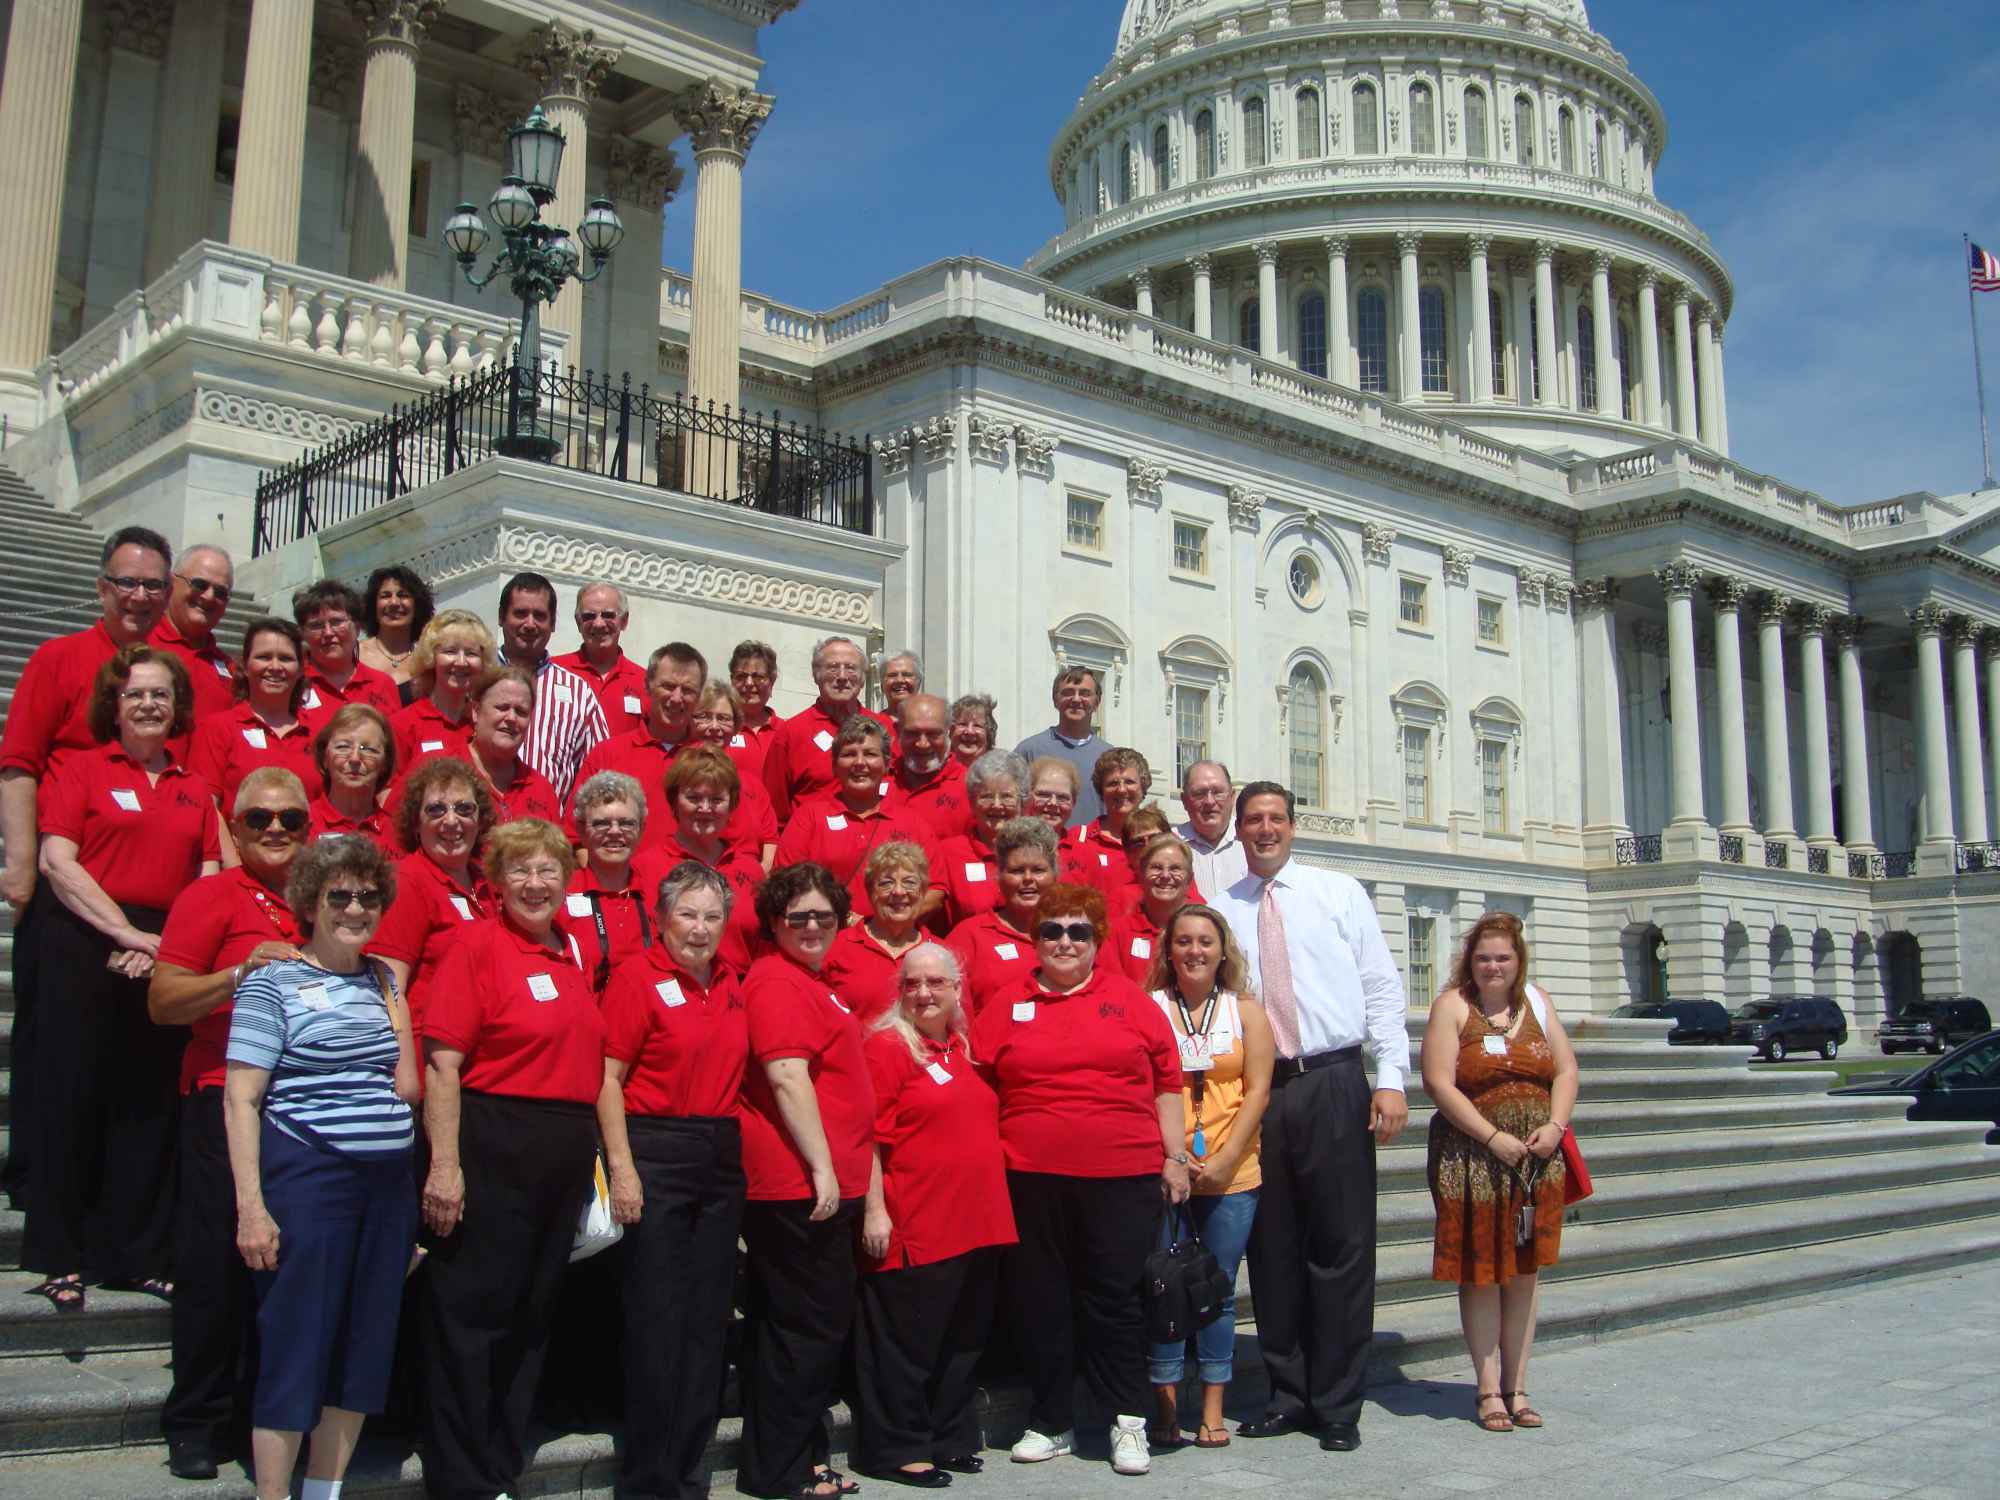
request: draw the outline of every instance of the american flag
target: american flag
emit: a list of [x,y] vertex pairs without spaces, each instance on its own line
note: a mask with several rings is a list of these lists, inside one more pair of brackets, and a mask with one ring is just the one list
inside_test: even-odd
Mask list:
[[1971,288],[1976,291],[2000,291],[2000,260],[1974,242],[1970,247],[1970,268]]

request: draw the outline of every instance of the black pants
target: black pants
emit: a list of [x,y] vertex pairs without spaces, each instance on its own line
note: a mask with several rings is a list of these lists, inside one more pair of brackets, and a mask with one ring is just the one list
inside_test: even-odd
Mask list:
[[704,1457],[719,1415],[735,1270],[736,1243],[745,1208],[740,1129],[734,1118],[679,1119],[627,1117],[627,1130],[645,1201],[641,1221],[627,1228],[621,1246],[624,1341],[625,1419],[618,1494],[621,1500],[698,1500],[710,1493]]
[[862,1275],[855,1337],[856,1421],[853,1455],[856,1468],[873,1471],[976,1453],[983,1446],[976,1405],[978,1367],[992,1323],[1000,1250],[984,1247],[940,1262]]
[[590,1193],[596,1134],[590,1106],[468,1092],[461,1094],[459,1153],[465,1180],[465,1213],[452,1234],[434,1242],[416,1302],[425,1342],[424,1467],[426,1490],[436,1500],[486,1500],[516,1490],[527,1460],[527,1434],[558,1293],[581,1210]]
[[173,1246],[172,1364],[174,1379],[160,1419],[165,1437],[201,1441],[219,1453],[230,1451],[247,1421],[246,1396],[252,1385],[254,1329],[251,1276],[236,1246],[236,1204],[223,1115],[223,1089],[211,1086],[194,1091],[181,1100],[179,1186]]
[[743,1425],[737,1489],[752,1496],[788,1496],[808,1483],[813,1464],[826,1461],[831,1449],[823,1415],[835,1396],[855,1300],[855,1244],[862,1200],[848,1198],[828,1220],[812,1223],[810,1200],[747,1203],[742,1230],[749,1257],[749,1309],[743,1371]]
[[[186,1031],[153,1025],[147,1013],[146,982],[128,979],[104,967],[115,949],[107,939],[58,902],[35,923],[41,947],[28,1211],[24,1231],[23,1266],[49,1276],[81,1271],[87,1280],[121,1284],[171,1275],[178,1072]],[[158,932],[163,913],[131,910],[127,918],[146,931]]]
[[1316,1424],[1353,1424],[1359,1418],[1374,1317],[1376,1229],[1376,1151],[1368,1126],[1371,1092],[1356,1049],[1352,1057],[1294,1078],[1274,1090],[1262,1127],[1261,1156],[1263,1187],[1247,1250],[1260,1350],[1270,1383],[1271,1409]]
[[45,878],[40,880],[27,906],[14,914],[12,955],[13,1017],[10,1041],[9,1082],[10,1117],[9,1146],[4,1167],[0,1169],[0,1185],[18,1208],[26,1208],[31,1141],[36,1115],[32,1097],[37,1071],[34,1053],[38,1027],[37,978],[40,967],[40,924],[48,909],[57,899]]
[[1112,1179],[1008,1172],[1008,1184],[1020,1243],[1012,1250],[1009,1283],[1017,1335],[1026,1364],[1032,1399],[1028,1427],[1052,1437],[1075,1429],[1074,1386],[1080,1366],[1089,1400],[1106,1422],[1119,1415],[1143,1416],[1152,1409],[1146,1376],[1148,1348],[1140,1298],[1146,1259],[1153,1246],[1160,1215],[1160,1178],[1155,1174]]

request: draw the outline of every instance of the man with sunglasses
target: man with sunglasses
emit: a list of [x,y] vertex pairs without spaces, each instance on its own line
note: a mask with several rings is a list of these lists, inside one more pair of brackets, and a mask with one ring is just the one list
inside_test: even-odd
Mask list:
[[215,632],[233,595],[233,563],[227,551],[215,545],[197,545],[183,553],[173,571],[164,615],[151,634],[151,643],[179,657],[187,669],[194,692],[196,724],[213,714],[227,712],[235,703],[234,661],[216,641]]
[[572,671],[594,691],[612,738],[641,727],[645,724],[647,703],[646,670],[622,652],[622,635],[630,620],[627,602],[621,590],[609,584],[592,584],[581,589],[576,600],[574,617],[582,643],[577,651],[552,656],[553,665]]
[[[0,835],[5,841],[5,870],[0,876],[0,895],[15,911],[13,958],[15,1010],[10,1059],[13,1132],[1,1185],[19,1203],[32,1144],[26,1125],[37,1117],[29,1097],[33,1087],[38,943],[31,933],[44,901],[36,903],[39,845],[37,794],[39,784],[73,756],[96,749],[89,722],[89,706],[98,669],[122,647],[148,640],[158,623],[168,595],[172,552],[162,535],[142,527],[126,527],[113,534],[102,547],[97,592],[102,617],[88,629],[46,641],[30,657],[15,688],[0,739]],[[185,754],[185,740],[170,745],[177,757]]]

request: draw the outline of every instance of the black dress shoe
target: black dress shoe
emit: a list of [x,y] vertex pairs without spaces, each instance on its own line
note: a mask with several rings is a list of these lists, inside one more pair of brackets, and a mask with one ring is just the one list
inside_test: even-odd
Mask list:
[[861,1471],[866,1478],[917,1488],[938,1489],[949,1486],[952,1482],[952,1476],[940,1467],[919,1471],[911,1471],[896,1467],[877,1470]]
[[975,1454],[964,1454],[935,1459],[938,1468],[960,1474],[973,1475],[983,1472],[985,1459]]
[[1333,1452],[1352,1452],[1362,1444],[1357,1424],[1333,1424],[1326,1429],[1320,1440],[1322,1450]]
[[1268,1412],[1261,1417],[1239,1424],[1237,1431],[1238,1436],[1251,1439],[1275,1437],[1293,1433],[1314,1431],[1314,1427],[1302,1417],[1296,1414],[1281,1412]]
[[197,1438],[180,1438],[169,1443],[168,1469],[175,1477],[186,1480],[215,1480],[218,1476],[218,1466],[209,1444]]

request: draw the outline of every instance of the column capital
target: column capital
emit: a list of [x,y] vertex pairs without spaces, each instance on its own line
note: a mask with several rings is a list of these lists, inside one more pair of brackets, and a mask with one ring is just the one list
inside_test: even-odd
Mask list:
[[1134,271],[1131,279],[1134,290],[1151,290],[1154,283],[1152,271],[1148,268],[1143,267]]
[[1547,607],[1556,614],[1569,612],[1572,597],[1578,592],[1579,584],[1567,575],[1556,572],[1547,572],[1543,576]]
[[1532,248],[1533,257],[1538,267],[1542,265],[1553,265],[1559,248],[1556,242],[1544,239],[1535,241]]
[[1471,234],[1466,241],[1466,253],[1471,256],[1480,257],[1486,256],[1490,251],[1493,240],[1493,236],[1486,234]]
[[308,99],[313,106],[336,111],[350,110],[354,84],[358,73],[358,54],[354,49],[319,38],[311,46],[308,81]]
[[1934,601],[1927,601],[1907,610],[1908,617],[1919,638],[1936,638],[1947,630],[1953,617],[1952,612]]
[[443,0],[350,0],[351,9],[362,26],[369,49],[385,45],[402,47],[413,51],[422,45],[431,23],[443,9]]
[[673,114],[686,131],[696,156],[717,150],[743,159],[773,109],[775,97],[730,85],[718,79],[709,79],[677,93],[669,102]]
[[1759,616],[1761,624],[1783,626],[1795,602],[1787,595],[1780,592],[1766,590],[1761,598]]
[[615,45],[599,45],[594,29],[576,29],[555,20],[532,30],[516,55],[518,64],[540,83],[544,98],[573,99],[586,106],[591,103],[623,51]]
[[1982,659],[1989,664],[2000,660],[2000,630],[1988,629],[1983,633],[1981,641]]
[[1619,596],[1620,587],[1617,578],[1603,577],[1577,580],[1574,587],[1574,597],[1579,614],[1590,615],[1606,613],[1614,607]]
[[1662,279],[1658,270],[1650,265],[1641,264],[1634,272],[1635,285],[1642,291],[1657,287]]
[[1691,599],[1701,580],[1701,569],[1690,563],[1678,561],[1655,568],[1655,575],[1670,599]]
[[479,155],[496,161],[504,159],[508,131],[527,115],[527,103],[506,100],[488,90],[462,84],[453,91],[454,138],[458,149],[463,153]]
[[1721,575],[1714,575],[1707,579],[1707,591],[1714,608],[1720,612],[1739,612],[1750,592],[1748,584],[1742,579]]
[[174,6],[171,0],[107,0],[103,17],[103,34],[106,45],[156,60],[162,59],[165,55],[171,30]]
[[1543,601],[1545,584],[1549,576],[1541,571],[1528,568],[1519,568],[1517,572],[1517,595],[1521,603],[1540,605]]
[[1857,649],[1868,627],[1867,621],[1857,616],[1840,616],[1831,621],[1830,634],[1839,650]]
[[1614,257],[1609,251],[1599,250],[1591,253],[1588,260],[1594,274],[1600,274],[1609,276],[1613,266]]
[[1706,300],[1696,300],[1693,305],[1693,315],[1697,326],[1708,325],[1712,337],[1714,332],[1716,316],[1714,305]]
[[1669,289],[1669,299],[1672,306],[1677,310],[1684,308],[1691,308],[1696,300],[1692,288],[1685,283],[1673,282]]
[[1442,567],[1446,584],[1464,587],[1469,585],[1471,568],[1477,558],[1472,549],[1448,544],[1442,550]]
[[1797,613],[1801,634],[1808,637],[1824,637],[1836,616],[1832,609],[1823,605],[1807,603],[1799,605]]
[[1365,521],[1360,528],[1365,560],[1370,563],[1387,566],[1391,559],[1391,549],[1397,535],[1396,531],[1385,524]]
[[1280,254],[1280,247],[1275,240],[1265,240],[1254,243],[1251,247],[1259,267],[1276,267]]
[[1421,252],[1423,236],[1419,233],[1414,231],[1403,231],[1395,235],[1395,245],[1399,256],[1411,257]]
[[1351,239],[1347,234],[1333,234],[1322,237],[1322,244],[1329,257],[1337,256],[1344,259],[1350,251]]
[[1949,638],[1955,647],[1966,650],[1976,649],[1985,629],[1980,621],[1961,614],[1952,616],[1949,628]]
[[607,182],[613,201],[631,204],[649,211],[657,211],[673,200],[684,181],[684,173],[671,149],[657,148],[624,136],[612,136],[607,144]]
[[1516,254],[1507,256],[1505,263],[1505,268],[1510,275],[1516,277],[1525,277],[1532,273],[1534,263],[1529,257]]
[[1203,252],[1186,257],[1186,264],[1193,275],[1197,277],[1209,276],[1212,269],[1212,258],[1209,253]]

